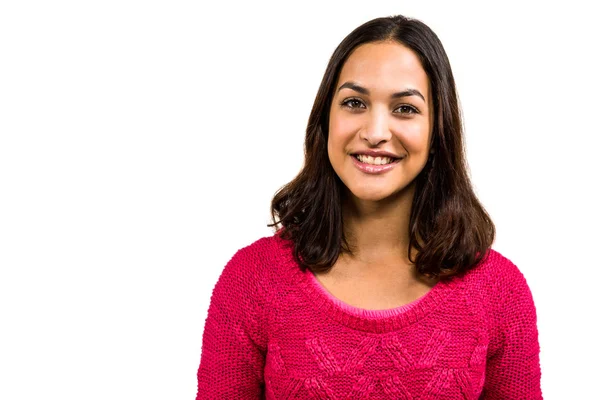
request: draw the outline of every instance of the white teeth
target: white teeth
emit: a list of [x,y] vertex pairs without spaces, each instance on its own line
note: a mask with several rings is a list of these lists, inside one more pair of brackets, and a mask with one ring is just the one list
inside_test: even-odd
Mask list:
[[393,162],[393,159],[389,157],[373,157],[360,154],[356,156],[359,160],[360,161],[364,163],[376,165],[384,165]]

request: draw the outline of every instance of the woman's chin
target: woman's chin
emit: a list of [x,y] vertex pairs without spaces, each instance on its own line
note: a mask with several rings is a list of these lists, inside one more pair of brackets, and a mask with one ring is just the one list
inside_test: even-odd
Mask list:
[[355,199],[359,201],[374,202],[379,202],[390,198],[393,194],[393,192],[384,190],[377,190],[371,189],[373,190],[366,190],[352,191],[352,194]]
[[373,202],[394,201],[399,199],[405,195],[409,195],[412,185],[408,186],[403,188],[396,187],[392,188],[388,187],[365,187],[355,188],[349,190],[355,201]]

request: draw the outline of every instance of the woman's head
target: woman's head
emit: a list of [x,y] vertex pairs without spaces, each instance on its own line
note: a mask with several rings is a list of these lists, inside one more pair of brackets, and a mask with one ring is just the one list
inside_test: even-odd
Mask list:
[[[369,21],[355,29],[338,45],[329,61],[309,117],[305,141],[305,164],[296,178],[277,192],[272,202],[273,225],[281,224],[286,237],[294,242],[296,257],[300,264],[317,271],[331,267],[341,251],[350,251],[343,231],[342,200],[348,195],[366,201],[379,201],[394,195],[410,194],[412,201],[410,224],[410,246],[419,251],[415,263],[419,272],[445,277],[464,271],[479,261],[493,241],[495,233],[493,223],[475,196],[468,176],[463,144],[462,124],[454,80],[449,61],[441,42],[432,30],[422,22],[401,16],[392,16]],[[352,164],[357,161],[353,154],[370,151],[388,151],[397,160],[390,171],[376,175],[368,175],[358,170],[357,166],[367,170],[374,167]],[[399,92],[403,94],[396,97],[391,95]],[[367,162],[375,161],[358,157]]]
[[432,134],[433,114],[429,80],[417,55],[410,49],[394,40],[371,42],[355,47],[342,66],[335,84],[329,111],[327,137],[329,159],[334,170],[347,189],[343,194],[363,202],[374,202],[401,195],[412,197],[414,190],[414,180],[424,167],[428,159]]

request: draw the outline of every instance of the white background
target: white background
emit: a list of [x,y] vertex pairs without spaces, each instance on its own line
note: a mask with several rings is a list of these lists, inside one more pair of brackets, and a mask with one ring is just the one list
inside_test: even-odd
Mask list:
[[355,27],[375,17],[402,14],[423,20],[439,35],[451,60],[465,117],[468,162],[477,193],[494,220],[499,234],[493,247],[517,264],[527,279],[537,305],[543,388],[545,399],[598,398],[599,332],[591,324],[598,321],[598,186],[599,30],[595,11],[577,1],[562,3],[500,2],[494,5],[457,2],[357,1],[204,3],[197,1],[20,1],[2,1],[0,16],[0,399],[194,399],[204,321],[212,289],[223,267],[237,249],[273,232],[268,228],[270,200],[277,189],[294,177],[302,165],[302,148],[307,119],[325,67],[335,47]]

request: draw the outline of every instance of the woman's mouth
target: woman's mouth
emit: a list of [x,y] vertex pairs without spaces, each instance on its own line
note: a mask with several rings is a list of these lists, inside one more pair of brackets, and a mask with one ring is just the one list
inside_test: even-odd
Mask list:
[[353,164],[361,171],[368,174],[380,174],[388,171],[394,168],[404,158],[380,157],[373,157],[360,154],[354,154],[350,156],[352,156]]
[[388,164],[396,160],[398,160],[398,158],[388,157],[374,157],[366,155],[360,154],[354,154],[353,156],[361,162],[366,164],[375,165],[383,165]]

